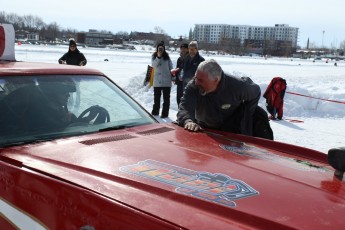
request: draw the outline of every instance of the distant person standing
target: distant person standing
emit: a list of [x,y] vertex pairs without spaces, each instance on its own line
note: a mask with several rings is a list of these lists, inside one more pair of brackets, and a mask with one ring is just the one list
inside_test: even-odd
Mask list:
[[154,78],[153,82],[154,94],[154,102],[152,111],[152,115],[159,115],[160,105],[160,99],[163,92],[163,106],[161,116],[161,118],[166,118],[169,116],[170,102],[170,96],[172,83],[171,70],[173,69],[173,65],[171,60],[168,54],[165,49],[164,43],[161,42],[157,45],[156,50],[152,55],[152,66],[154,69]]
[[205,60],[199,53],[198,50],[198,43],[195,41],[191,41],[188,46],[188,51],[189,53],[185,59],[183,63],[183,71],[180,75],[183,80],[183,90],[188,83],[194,76],[196,72],[198,66],[201,62]]
[[83,53],[78,50],[76,43],[74,40],[70,40],[69,44],[69,48],[68,52],[63,55],[58,61],[60,64],[64,64],[81,66],[85,66],[87,63],[87,61]]
[[176,95],[177,105],[179,106],[181,98],[183,95],[183,81],[181,77],[181,72],[183,67],[183,63],[186,58],[188,55],[188,44],[186,43],[184,43],[180,45],[180,56],[177,60],[176,70],[175,68],[172,72],[173,76],[175,76],[175,83],[177,87],[176,91]]
[[[80,66],[85,66],[87,63],[87,61],[83,53],[78,50],[76,42],[74,40],[70,40],[69,44],[69,48],[68,52],[63,55],[58,61],[61,64],[73,65]],[[70,99],[70,103],[73,104],[74,104],[75,107],[79,107],[80,103],[80,87],[79,82],[76,82],[76,96],[74,99],[71,95]]]

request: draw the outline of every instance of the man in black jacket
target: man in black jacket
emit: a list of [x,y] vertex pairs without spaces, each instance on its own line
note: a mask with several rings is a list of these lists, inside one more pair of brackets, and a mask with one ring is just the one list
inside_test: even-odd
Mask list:
[[273,133],[270,127],[267,114],[263,109],[257,105],[261,95],[260,87],[247,77],[238,78],[224,73],[222,69],[215,60],[211,59],[203,62],[198,66],[195,76],[192,81],[190,81],[186,87],[182,98],[177,116],[177,123],[189,131],[201,131],[203,127],[215,129],[252,136],[260,137],[273,140]]
[[[76,42],[74,40],[70,40],[69,44],[69,48],[68,52],[63,55],[58,61],[61,64],[73,65],[80,66],[85,66],[87,63],[87,61],[83,53],[78,50]],[[75,104],[78,105],[80,104],[80,87],[78,81],[76,84],[76,90],[77,92],[75,98],[71,99],[74,100],[75,100]]]
[[84,55],[78,49],[75,41],[74,40],[70,40],[68,52],[63,55],[58,61],[60,64],[64,64],[81,66],[85,66],[87,62],[87,61]]
[[183,67],[183,63],[186,58],[188,55],[188,44],[186,43],[184,43],[180,45],[180,56],[177,60],[176,70],[175,68],[172,72],[172,73],[175,78],[175,83],[177,87],[176,90],[176,95],[177,105],[179,106],[181,98],[183,95],[183,80],[181,77],[181,72]]
[[198,66],[201,62],[205,60],[199,53],[198,50],[198,45],[196,41],[193,41],[189,43],[188,48],[189,54],[185,59],[183,63],[183,70],[180,75],[183,81],[183,90],[185,87],[188,83],[194,76]]

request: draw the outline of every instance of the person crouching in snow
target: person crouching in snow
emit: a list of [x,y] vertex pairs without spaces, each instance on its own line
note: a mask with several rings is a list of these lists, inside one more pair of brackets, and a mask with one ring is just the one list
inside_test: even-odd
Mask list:
[[274,77],[271,81],[263,95],[264,98],[266,98],[266,107],[271,116],[269,118],[273,120],[277,119],[281,120],[283,116],[283,110],[284,98],[286,87],[286,80],[280,77]]

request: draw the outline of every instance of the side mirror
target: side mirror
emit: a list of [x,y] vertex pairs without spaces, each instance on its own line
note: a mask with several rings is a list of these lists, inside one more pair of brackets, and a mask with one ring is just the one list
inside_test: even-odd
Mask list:
[[345,147],[340,147],[342,148],[333,148],[328,151],[328,155],[327,158],[328,162],[335,170],[334,176],[342,180],[344,174],[345,168]]

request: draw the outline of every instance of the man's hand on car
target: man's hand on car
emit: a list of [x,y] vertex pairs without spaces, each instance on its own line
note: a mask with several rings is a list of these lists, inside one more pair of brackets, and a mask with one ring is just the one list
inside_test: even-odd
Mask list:
[[184,128],[185,129],[189,131],[196,132],[204,130],[196,123],[191,121],[189,121],[185,123]]

